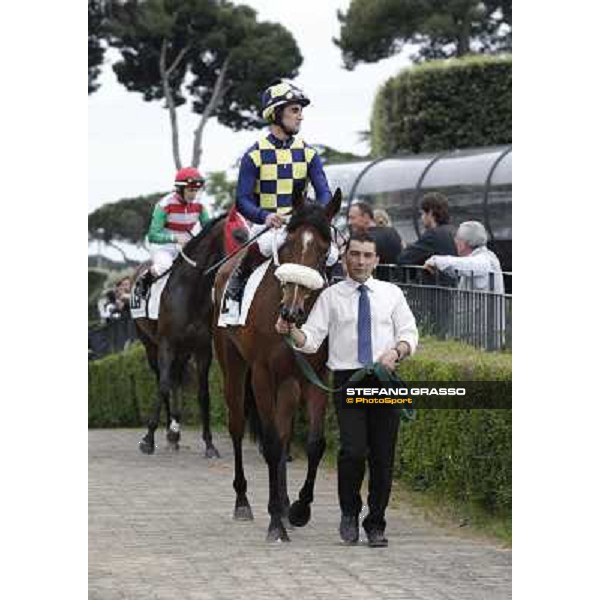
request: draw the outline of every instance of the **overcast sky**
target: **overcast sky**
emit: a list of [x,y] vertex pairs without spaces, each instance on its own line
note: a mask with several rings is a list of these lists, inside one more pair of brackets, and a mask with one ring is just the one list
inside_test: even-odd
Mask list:
[[[368,129],[372,103],[378,87],[387,79],[409,64],[406,52],[374,64],[362,65],[350,72],[343,69],[340,51],[331,40],[339,35],[339,25],[336,15],[338,9],[347,10],[350,0],[310,0],[302,4],[269,0],[246,0],[245,3],[257,10],[259,20],[281,23],[292,33],[304,58],[299,74],[295,81],[311,97],[312,105],[307,108],[301,134],[308,142],[325,144],[335,148],[360,154],[368,151],[367,144],[359,142],[358,132]],[[89,97],[89,184],[88,207],[90,211],[107,202],[113,202],[122,198],[169,189],[174,175],[168,115],[159,102],[143,102],[141,94],[127,91],[117,82],[110,65],[105,64],[100,80],[101,88]],[[207,126],[204,137],[204,152],[201,167],[202,171],[226,170],[260,135],[260,131],[234,132],[220,125],[213,119]],[[178,108],[182,160],[187,163],[191,155],[192,130],[197,126],[199,115],[191,115],[188,106]],[[112,53],[110,59],[118,58],[118,54]]]

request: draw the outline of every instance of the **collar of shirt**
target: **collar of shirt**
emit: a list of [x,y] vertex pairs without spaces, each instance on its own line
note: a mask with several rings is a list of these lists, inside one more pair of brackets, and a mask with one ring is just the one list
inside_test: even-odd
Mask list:
[[289,148],[293,143],[295,138],[292,136],[287,140],[283,141],[277,138],[274,134],[270,133],[267,137],[268,141],[273,144],[276,148],[281,149]]
[[487,254],[487,247],[484,245],[476,248],[471,252],[470,256],[477,256],[483,254]]
[[370,292],[374,291],[375,283],[374,285],[375,280],[372,276],[368,278],[365,282],[361,283],[355,280],[348,276],[344,281],[349,292],[350,293],[356,291],[360,285],[364,285]]

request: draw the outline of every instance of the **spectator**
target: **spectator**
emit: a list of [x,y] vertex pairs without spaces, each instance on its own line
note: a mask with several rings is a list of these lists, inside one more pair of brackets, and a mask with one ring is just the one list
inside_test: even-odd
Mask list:
[[353,234],[364,233],[368,233],[375,240],[377,251],[381,264],[391,264],[395,263],[396,258],[402,250],[402,241],[400,236],[394,227],[388,226],[381,226],[377,224],[374,218],[374,212],[371,206],[364,202],[357,202],[351,206],[348,215],[348,223]]
[[385,210],[377,208],[373,211],[375,224],[381,227],[390,227],[392,224],[391,220],[388,214]]
[[131,293],[132,281],[131,277],[128,275],[117,280],[113,287],[106,289],[98,302],[98,309],[100,317],[105,321],[109,321],[119,319],[123,317],[129,316],[130,312],[129,306]]
[[130,276],[126,276],[117,281],[115,291],[115,302],[117,310],[124,316],[129,316],[130,312],[130,300],[131,296],[132,280]]
[[[450,225],[450,218],[447,198],[442,193],[432,192],[424,195],[421,204],[421,220],[425,231],[417,241],[407,246],[397,257],[396,261],[398,265],[424,265],[427,259],[434,255],[443,255],[456,256],[456,249]],[[424,283],[432,284],[437,282],[441,285],[450,285],[455,282],[450,276],[444,275],[438,281],[430,275],[426,274],[423,280]]]
[[448,255],[444,256],[438,255],[431,256],[425,263],[425,268],[433,273],[436,269],[445,272],[455,272],[460,276],[459,288],[481,291],[489,291],[499,294],[504,294],[503,278],[500,263],[496,255],[486,247],[488,237],[484,225],[477,221],[467,221],[460,224],[455,239],[458,256]]
[[109,321],[114,318],[118,318],[119,316],[116,301],[116,295],[115,290],[111,288],[104,291],[97,304],[99,315],[102,320]]

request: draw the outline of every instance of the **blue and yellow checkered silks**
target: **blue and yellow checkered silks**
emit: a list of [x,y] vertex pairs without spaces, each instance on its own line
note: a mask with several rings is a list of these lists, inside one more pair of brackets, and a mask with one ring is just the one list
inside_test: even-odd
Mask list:
[[283,149],[277,148],[266,138],[261,138],[258,142],[258,147],[249,152],[249,156],[259,170],[259,175],[256,182],[255,191],[258,197],[260,207],[269,211],[284,215],[292,211],[292,196],[294,191],[304,192],[306,188],[308,179],[308,168],[317,151],[306,144],[303,140],[296,138],[289,148]]

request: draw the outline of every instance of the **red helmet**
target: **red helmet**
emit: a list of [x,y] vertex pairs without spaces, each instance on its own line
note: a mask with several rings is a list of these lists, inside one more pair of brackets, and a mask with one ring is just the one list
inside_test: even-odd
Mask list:
[[197,169],[192,167],[187,167],[179,170],[176,175],[175,180],[175,187],[181,187],[202,188],[204,185],[205,179]]

